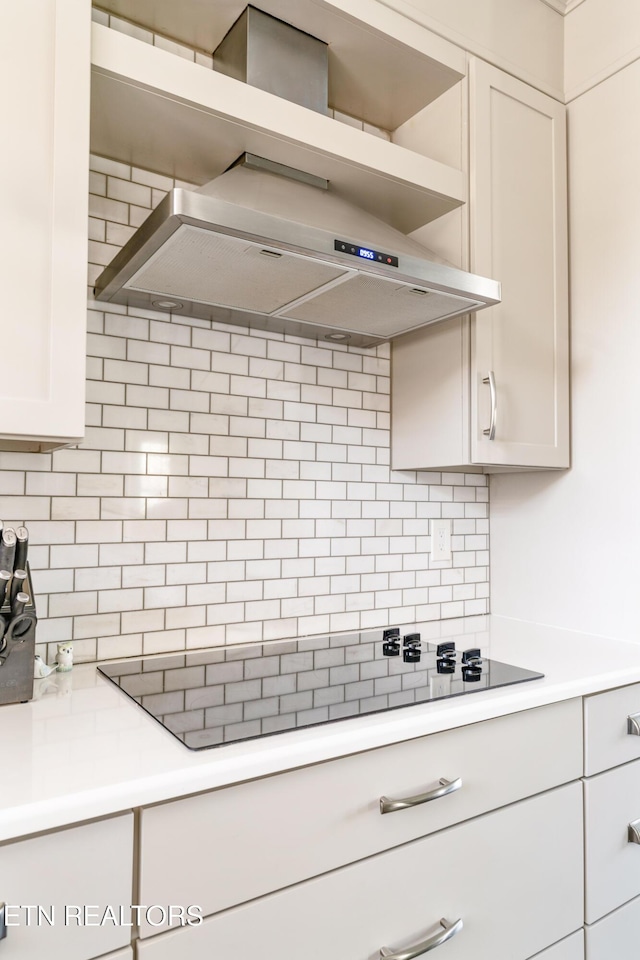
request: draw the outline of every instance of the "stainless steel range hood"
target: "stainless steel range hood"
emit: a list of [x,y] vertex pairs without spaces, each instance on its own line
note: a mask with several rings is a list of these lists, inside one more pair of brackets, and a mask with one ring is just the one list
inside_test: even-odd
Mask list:
[[[434,322],[481,309],[500,301],[500,283],[453,268],[411,239],[336,195],[326,181],[245,153],[229,170],[198,190],[174,189],[169,193],[99,277],[95,286],[98,300],[309,337],[341,341],[368,347]],[[310,57],[307,42],[321,43],[284,24],[250,7],[220,45],[220,69],[233,73],[230,59],[241,60],[237,76],[299,101],[303,84],[295,82],[298,70],[326,71],[326,56]],[[297,49],[299,60],[286,63],[287,56]],[[312,109],[323,110],[314,91]],[[313,91],[327,87],[319,82],[311,85]],[[259,69],[252,68],[259,56]]]
[[[439,263],[427,250],[404,235],[325,190],[241,163],[199,190],[176,189],[170,192],[96,281],[96,295],[99,300],[315,338],[342,340],[354,345],[371,346],[420,327],[500,302],[500,284]],[[397,266],[387,265],[387,261],[397,257]]]

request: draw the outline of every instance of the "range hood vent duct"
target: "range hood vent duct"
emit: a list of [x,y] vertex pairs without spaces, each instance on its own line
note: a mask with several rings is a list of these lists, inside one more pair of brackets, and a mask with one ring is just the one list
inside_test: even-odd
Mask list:
[[254,7],[249,5],[238,18],[213,53],[213,68],[217,71],[323,114],[328,114],[328,44]]
[[[98,278],[95,289],[98,300],[317,339],[324,338],[359,346],[372,346],[434,322],[469,313],[500,301],[500,283],[456,269],[405,235],[341,198],[324,179],[245,153],[227,171],[197,190],[174,189],[166,196]],[[326,113],[327,82],[326,45],[249,6],[216,50],[217,68],[298,103],[302,89],[304,105]],[[311,80],[306,85],[301,82],[302,67]]]

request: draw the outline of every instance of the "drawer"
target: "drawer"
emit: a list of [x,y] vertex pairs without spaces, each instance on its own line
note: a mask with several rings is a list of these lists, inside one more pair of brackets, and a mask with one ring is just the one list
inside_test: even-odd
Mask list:
[[[267,778],[160,805],[141,811],[140,903],[199,904],[206,915],[420,837],[479,814],[579,777],[582,769],[582,713],[580,700],[572,700],[472,725]],[[406,798],[437,788],[441,779],[462,781],[461,789],[437,799],[381,816],[380,797]],[[141,927],[142,937],[157,933],[157,928]]]
[[585,780],[586,921],[591,923],[640,894],[640,845],[628,841],[629,824],[640,817],[640,760]]
[[585,928],[586,946],[586,960],[637,960],[638,954],[638,943],[640,939],[640,897],[616,910],[594,924]]
[[138,942],[137,960],[174,960],[178,956],[196,960],[210,960],[212,956],[248,960],[262,957],[283,960],[326,960],[330,957],[369,960],[379,957],[380,948],[404,949],[444,931],[439,918],[463,922],[463,929],[449,940],[441,955],[449,960],[524,960],[582,927],[583,918],[582,857],[582,791],[576,782],[470,821],[206,919],[200,926],[184,927]]
[[531,960],[585,960],[584,945],[584,935],[582,929],[531,958]]
[[640,712],[640,684],[633,684],[600,694],[589,696],[584,698],[585,720],[585,775],[589,776],[640,757],[640,735],[628,734],[628,718]]
[[[131,903],[133,880],[133,814],[128,814],[101,821],[0,845],[0,901],[6,902],[7,936],[0,944],[0,956],[12,960],[87,960],[117,951],[131,943],[131,928],[107,923],[103,927],[96,924],[107,906],[128,908]],[[65,907],[94,905],[100,909],[88,917],[90,923],[79,925],[72,921],[65,923]],[[54,922],[51,926],[42,914],[31,913],[31,923],[27,926],[25,905],[39,905]],[[127,951],[115,953],[113,960],[125,960],[132,955]]]
[[128,947],[98,959],[100,960],[133,960],[133,951],[131,947]]

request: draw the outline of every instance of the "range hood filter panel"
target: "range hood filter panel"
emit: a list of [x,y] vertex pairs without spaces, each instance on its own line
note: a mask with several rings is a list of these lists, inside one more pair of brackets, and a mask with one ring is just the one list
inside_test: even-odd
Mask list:
[[281,312],[280,316],[304,322],[360,331],[372,336],[384,337],[397,336],[435,320],[475,310],[480,305],[478,301],[432,291],[384,278],[361,274],[325,291],[320,291],[315,297]]
[[262,313],[272,313],[328,283],[348,274],[348,270],[343,267],[270,249],[265,246],[183,223],[125,284],[127,289],[173,298]]

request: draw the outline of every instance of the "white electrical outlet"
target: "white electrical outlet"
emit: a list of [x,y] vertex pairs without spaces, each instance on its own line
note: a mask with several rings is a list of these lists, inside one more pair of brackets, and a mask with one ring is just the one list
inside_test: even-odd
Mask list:
[[431,522],[431,557],[432,561],[444,561],[451,560],[451,519],[433,519]]

